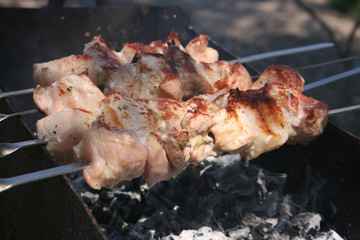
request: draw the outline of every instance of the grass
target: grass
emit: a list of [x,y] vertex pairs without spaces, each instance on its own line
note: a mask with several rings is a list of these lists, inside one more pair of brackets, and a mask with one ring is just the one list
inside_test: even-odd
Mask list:
[[340,11],[353,16],[358,17],[360,16],[360,0],[328,0],[330,6]]

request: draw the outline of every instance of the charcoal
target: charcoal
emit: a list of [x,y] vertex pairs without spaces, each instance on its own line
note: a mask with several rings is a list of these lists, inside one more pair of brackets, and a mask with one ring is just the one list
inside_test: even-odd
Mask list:
[[251,230],[249,227],[243,227],[245,228],[236,229],[232,231],[229,231],[228,236],[229,234],[230,239],[245,239],[250,235],[248,234],[252,231]]
[[330,229],[322,231],[320,223],[323,217],[315,212],[322,206],[322,198],[314,192],[322,193],[323,180],[309,169],[300,179],[304,184],[295,192],[287,191],[288,174],[270,172],[253,165],[246,166],[240,159],[238,155],[223,155],[218,161],[211,159],[195,167],[191,166],[187,168],[178,176],[167,181],[159,182],[149,189],[142,178],[122,183],[111,189],[103,189],[99,191],[88,188],[80,176],[72,180],[79,188],[84,201],[88,204],[97,220],[109,239],[164,239],[168,240],[193,239],[243,239],[247,240],[264,239],[272,240],[293,239],[325,239],[338,240],[342,238]]
[[225,240],[230,239],[221,232],[217,231],[213,231],[211,228],[207,227],[203,227],[198,230],[183,230],[179,236],[169,236],[163,239],[170,240],[170,239],[179,240],[206,240],[210,239],[215,240]]

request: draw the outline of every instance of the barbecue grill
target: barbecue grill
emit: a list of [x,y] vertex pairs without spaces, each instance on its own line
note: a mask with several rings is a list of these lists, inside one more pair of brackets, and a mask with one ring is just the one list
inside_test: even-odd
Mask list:
[[[80,54],[84,43],[90,41],[93,35],[101,34],[112,48],[119,49],[124,42],[150,42],[156,39],[165,39],[169,32],[174,31],[178,32],[182,42],[186,42],[197,34],[190,26],[188,17],[180,8],[136,7],[127,8],[43,9],[0,9],[1,29],[3,33],[0,37],[1,58],[0,87],[4,92],[33,87],[32,74],[32,63],[42,62],[73,54]],[[293,177],[309,168],[326,179],[322,196],[324,204],[319,210],[326,218],[326,223],[341,235],[350,239],[357,239],[360,235],[360,209],[356,206],[360,195],[357,176],[359,171],[360,139],[329,123],[323,134],[307,146],[285,146],[275,151],[265,154],[251,162],[271,171],[281,173],[290,173]],[[16,187],[0,194],[0,202],[3,206],[0,212],[0,239],[106,239],[105,235],[91,212],[69,178],[65,176],[53,178]],[[20,150],[0,160],[0,177],[5,178],[56,166],[56,164],[42,146],[37,146]],[[31,139],[36,120],[43,116],[37,113],[17,118],[9,118],[0,123],[0,142],[18,142]],[[0,112],[5,113],[15,112],[35,108],[30,95],[24,95],[0,100]],[[211,43],[220,52],[220,59],[235,59],[233,55],[217,44]],[[290,177],[287,187],[290,192],[295,190],[302,184]],[[253,76],[259,73],[250,65],[245,65]],[[191,173],[188,180],[191,185]]]

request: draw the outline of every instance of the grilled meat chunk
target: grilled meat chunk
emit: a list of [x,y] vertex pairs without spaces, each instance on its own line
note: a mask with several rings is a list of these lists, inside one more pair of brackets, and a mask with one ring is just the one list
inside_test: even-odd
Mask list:
[[296,71],[290,67],[282,65],[270,65],[259,77],[256,82],[252,83],[251,89],[256,89],[260,88],[264,86],[268,83],[272,83],[285,84],[300,92],[303,92],[304,84],[304,80],[302,76]]
[[[101,146],[99,138],[86,137],[74,150],[78,159],[87,159],[96,163],[88,172],[84,179],[95,179],[97,180],[89,183],[90,186],[96,188],[103,186],[111,186],[121,180],[129,180],[128,175],[117,175],[109,181],[103,175],[104,169],[107,176],[112,176],[107,173],[112,172],[124,171],[120,169],[106,169],[106,161],[111,161],[110,165],[113,166],[120,158],[133,159],[127,156],[127,154],[132,155],[142,146],[143,150],[140,158],[144,160],[141,168],[136,171],[137,176],[132,174],[131,178],[144,175],[150,185],[161,179],[167,179],[187,165],[181,160],[179,163],[177,157],[169,158],[168,156],[182,155],[177,139],[183,138],[177,129],[180,129],[180,119],[185,113],[186,109],[183,102],[170,99],[161,99],[161,101],[151,101],[137,100],[115,93],[109,96],[102,102],[99,111],[101,113],[94,123],[92,128],[85,132],[86,135],[97,136],[97,133],[101,132],[101,139],[106,142],[111,140],[113,143],[108,142],[106,146],[111,146],[111,151],[97,149],[97,146]],[[125,144],[121,143],[130,141],[130,138],[132,143],[138,147],[124,151]],[[134,159],[135,164],[138,166],[138,159]]]
[[78,75],[85,72],[88,74],[91,79],[97,79],[96,64],[95,60],[93,57],[86,55],[72,55],[47,62],[34,64],[33,69],[33,78],[35,83],[44,86],[49,86],[55,82],[67,76],[72,75]]
[[75,152],[78,158],[83,159],[87,159],[93,163],[92,168],[88,168],[87,172],[84,176],[85,181],[93,188],[98,189],[104,186],[113,186],[117,183],[125,180],[129,180],[142,175],[143,174],[147,156],[146,148],[133,136],[133,132],[120,129],[113,129],[113,131],[106,130],[105,128],[96,128],[86,134],[83,139],[79,148],[75,149]]
[[36,125],[37,129],[37,138],[45,140],[49,143],[46,146],[47,150],[51,153],[60,164],[68,163],[73,160],[73,152],[72,148],[80,142],[86,129],[90,127],[92,122],[96,119],[97,115],[91,112],[81,109],[74,109],[66,108],[62,110],[39,120]]
[[219,53],[214,49],[208,46],[209,41],[209,37],[206,35],[200,34],[199,36],[193,39],[189,42],[185,48],[185,52],[187,53],[194,58],[197,62],[210,63],[217,62],[219,58]]
[[106,97],[101,91],[89,78],[86,73],[83,73],[79,75],[71,75],[67,76],[56,82],[47,87],[45,87],[38,85],[34,91],[33,98],[35,103],[41,111],[48,115],[58,112],[65,108],[78,108],[86,110],[91,112],[96,111],[99,106],[100,101]]

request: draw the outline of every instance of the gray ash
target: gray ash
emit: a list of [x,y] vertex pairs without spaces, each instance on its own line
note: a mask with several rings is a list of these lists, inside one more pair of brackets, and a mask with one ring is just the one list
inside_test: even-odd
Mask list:
[[324,223],[320,215],[316,213],[322,206],[323,201],[321,191],[324,181],[308,169],[301,178],[302,186],[295,192],[287,192],[288,178],[286,174],[273,173],[253,165],[245,166],[240,160],[239,155],[227,155],[219,159],[208,161],[196,167],[188,167],[182,174],[168,181],[159,182],[149,190],[142,178],[122,183],[111,189],[94,190],[87,187],[80,175],[73,176],[73,182],[80,192],[83,199],[89,206],[98,222],[109,239],[211,239],[338,239],[342,239]]

